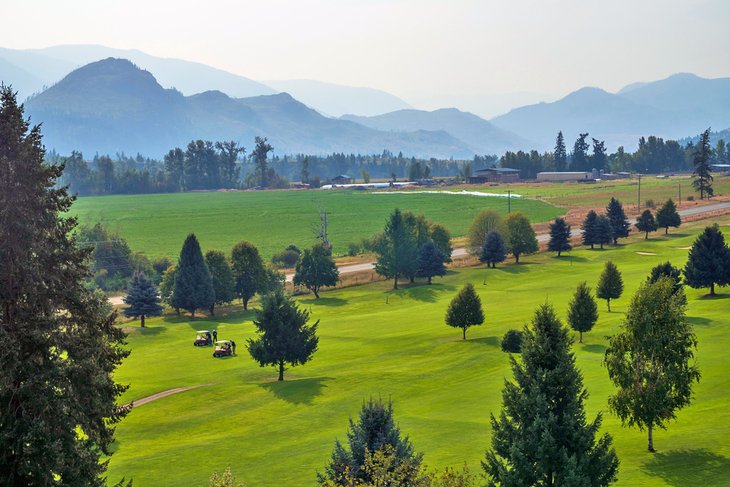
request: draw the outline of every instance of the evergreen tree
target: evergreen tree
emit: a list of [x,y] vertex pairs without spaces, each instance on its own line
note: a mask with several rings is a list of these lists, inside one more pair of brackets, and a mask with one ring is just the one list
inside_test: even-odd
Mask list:
[[393,470],[404,467],[419,469],[422,461],[422,454],[415,452],[412,444],[407,436],[402,437],[399,428],[394,421],[392,403],[384,404],[381,399],[375,400],[371,398],[368,402],[364,403],[359,414],[359,419],[357,423],[350,418],[347,434],[347,445],[345,446],[337,439],[331,460],[326,467],[324,474],[317,474],[320,484],[349,486],[354,485],[374,485],[370,470],[365,468],[367,455],[376,452],[380,452],[387,448],[394,458]]
[[660,228],[665,228],[665,235],[668,234],[668,230],[669,226],[677,228],[681,225],[681,218],[674,203],[670,197],[657,212],[656,217],[657,226]]
[[554,156],[555,170],[561,172],[566,170],[567,166],[567,155],[566,148],[562,131],[559,131],[556,139],[556,143],[554,151]]
[[596,238],[596,224],[598,217],[597,213],[593,210],[590,210],[587,214],[585,218],[581,227],[582,241],[583,245],[590,245],[592,250],[594,248],[594,244],[597,243]]
[[618,238],[624,238],[628,237],[630,230],[630,223],[626,217],[625,213],[621,204],[618,200],[612,197],[606,209],[606,215],[610,221],[613,232],[613,243],[617,244]]
[[586,282],[581,282],[578,286],[574,295],[569,305],[568,316],[568,323],[572,329],[579,332],[579,342],[582,343],[582,334],[591,330],[594,326],[598,318],[597,305],[591,293],[591,289]]
[[590,161],[587,152],[589,148],[589,144],[585,141],[589,133],[581,133],[577,139],[576,139],[571,157],[571,169],[575,171],[590,171]]
[[520,255],[534,253],[538,251],[538,244],[535,232],[526,216],[519,212],[512,212],[504,220],[506,250],[514,255],[516,263],[519,263]]
[[495,231],[492,231],[487,234],[479,259],[482,263],[487,263],[488,267],[496,268],[496,263],[503,262],[506,258],[506,251],[503,238],[499,232]]
[[231,255],[232,271],[235,282],[234,289],[235,295],[241,299],[245,310],[248,310],[248,303],[253,296],[257,293],[266,293],[267,273],[257,248],[249,242],[245,241],[241,241],[233,247]]
[[189,311],[194,319],[196,309],[210,309],[216,301],[211,276],[204,259],[197,239],[194,234],[190,234],[186,239],[181,250],[175,274],[175,279],[171,307]]
[[262,299],[261,308],[256,311],[256,318],[252,321],[260,337],[253,339],[248,339],[247,344],[250,355],[261,367],[268,366],[276,366],[278,370],[278,381],[284,381],[285,365],[296,366],[308,362],[317,349],[318,341],[316,334],[319,321],[308,327],[309,312],[301,309],[289,298],[279,292],[265,295]]
[[396,209],[391,215],[386,225],[384,232],[376,244],[377,260],[375,267],[377,273],[387,278],[393,278],[393,289],[398,289],[398,278],[415,274],[417,263],[417,242],[412,228],[406,223],[400,210]]
[[214,303],[210,308],[210,314],[214,316],[214,306],[217,305],[221,306],[231,302],[234,298],[234,289],[235,283],[230,265],[224,252],[217,250],[211,250],[205,253],[206,264],[210,273],[214,292]]
[[445,256],[438,249],[433,242],[428,242],[420,249],[418,257],[418,265],[416,273],[417,277],[427,278],[429,286],[432,282],[432,277],[437,276],[444,276],[446,273],[446,268],[444,264],[445,260]]
[[607,217],[603,215],[599,215],[596,219],[594,228],[595,230],[594,238],[596,244],[600,244],[600,248],[603,249],[605,244],[610,244],[613,240],[613,229],[611,225],[610,221]]
[[503,407],[498,420],[492,415],[492,449],[487,452],[483,467],[489,478],[489,486],[580,486],[603,487],[615,482],[619,463],[615,451],[611,446],[612,438],[607,433],[596,440],[603,419],[600,412],[592,423],[587,422],[583,402],[588,396],[570,349],[571,341],[551,306],[543,305],[536,311],[531,328],[525,330],[522,340],[520,361],[510,357],[515,382],[506,381],[503,392]]
[[303,285],[315,294],[315,298],[319,299],[319,290],[325,286],[335,286],[339,280],[339,272],[335,263],[332,257],[330,248],[321,243],[315,244],[311,249],[305,249],[297,264],[293,281],[294,285]]
[[140,326],[145,328],[145,318],[148,316],[161,316],[163,308],[160,304],[160,299],[158,291],[155,285],[142,273],[135,273],[133,277],[132,283],[123,301],[129,306],[122,312],[125,316],[135,318],[140,317],[141,322]]
[[606,300],[608,312],[611,312],[610,303],[611,299],[617,299],[621,297],[623,290],[623,282],[621,273],[612,261],[607,261],[600,277],[596,292],[597,298]]
[[605,141],[599,141],[598,139],[592,138],[593,148],[593,152],[590,158],[591,167],[599,171],[605,169],[608,161],[605,145]]
[[557,217],[554,222],[550,224],[550,239],[548,245],[548,250],[557,252],[559,258],[562,252],[566,252],[571,250],[572,246],[570,242],[571,234],[571,230],[570,225],[566,223],[565,218]]
[[653,284],[643,283],[634,296],[619,333],[609,338],[609,345],[605,355],[605,363],[611,380],[617,388],[616,394],[609,398],[609,405],[625,425],[648,429],[648,450],[654,452],[653,427],[666,428],[667,422],[676,417],[676,411],[690,404],[692,397],[692,385],[700,380],[700,374],[693,362],[697,342],[691,326],[685,316],[685,301],[682,290],[675,293],[670,279],[664,278]]
[[695,288],[710,287],[710,294],[715,296],[715,285],[724,286],[730,284],[730,250],[718,225],[714,224],[705,228],[702,234],[698,236],[689,252],[688,259],[684,271],[686,285]]
[[451,244],[451,234],[443,225],[435,224],[431,226],[430,238],[438,249],[445,257],[445,262],[448,263],[452,262],[452,258],[451,258],[453,250]]
[[711,174],[712,149],[710,143],[710,130],[709,128],[701,134],[700,139],[694,150],[693,159],[694,168],[692,185],[695,189],[700,192],[700,199],[704,199],[706,194],[710,198],[713,194],[713,190],[712,186],[713,178]]
[[447,310],[446,317],[446,324],[455,328],[461,328],[463,333],[464,341],[466,337],[466,331],[469,327],[483,324],[484,320],[484,315],[481,301],[472,284],[468,282],[451,301]]
[[123,348],[125,335],[115,324],[115,314],[103,294],[93,291],[85,285],[90,272],[86,263],[91,250],[78,244],[73,235],[77,220],[67,216],[75,197],[69,196],[66,188],[56,186],[63,172],[63,165],[45,165],[41,130],[24,119],[23,106],[17,104],[15,92],[0,84],[0,450],[0,484],[7,486],[49,486],[56,485],[103,486],[107,484],[104,474],[114,438],[115,426],[129,410],[118,406],[118,400],[127,387],[114,381],[114,371],[129,353]]
[[649,232],[655,232],[658,228],[657,223],[651,211],[647,209],[637,219],[636,228],[640,231],[645,232],[645,239],[648,239]]
[[681,271],[679,268],[675,267],[669,262],[664,262],[653,267],[647,279],[648,283],[652,284],[663,278],[669,278],[673,285],[673,292],[675,293],[682,289],[683,285]]
[[267,187],[270,183],[269,179],[268,156],[269,152],[273,151],[273,146],[270,145],[266,137],[255,136],[255,146],[254,150],[251,154],[253,158],[258,176],[260,186]]

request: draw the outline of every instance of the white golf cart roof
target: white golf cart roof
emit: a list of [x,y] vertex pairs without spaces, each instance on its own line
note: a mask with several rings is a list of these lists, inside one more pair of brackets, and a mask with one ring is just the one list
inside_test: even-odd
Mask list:
[[228,340],[221,340],[216,342],[216,345],[223,345],[228,344],[231,342]]
[[198,334],[202,334],[211,333],[207,330],[199,330],[195,332]]

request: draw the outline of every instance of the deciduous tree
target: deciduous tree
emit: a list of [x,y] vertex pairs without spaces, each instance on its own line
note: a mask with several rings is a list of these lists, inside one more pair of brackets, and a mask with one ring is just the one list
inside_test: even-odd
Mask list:
[[559,258],[562,252],[566,252],[571,250],[572,246],[570,242],[571,234],[571,229],[569,224],[561,217],[557,217],[554,222],[550,224],[550,239],[548,245],[548,250],[557,252]]
[[214,303],[210,308],[210,314],[213,315],[215,305],[221,306],[231,302],[234,298],[234,291],[235,283],[231,267],[224,252],[217,250],[211,250],[205,253],[206,264],[210,273],[214,292]]
[[501,231],[502,219],[501,215],[494,210],[488,209],[480,211],[474,218],[467,233],[467,248],[471,254],[477,256],[480,254],[488,233],[492,231]]
[[655,283],[643,283],[634,296],[619,333],[609,338],[609,345],[605,355],[605,363],[611,380],[618,389],[609,399],[609,405],[625,425],[648,430],[648,450],[654,452],[653,427],[666,428],[668,422],[676,417],[676,412],[690,404],[692,397],[692,385],[700,380],[700,374],[694,362],[694,352],[697,342],[691,326],[685,317],[685,302],[682,289],[675,293],[671,279],[663,278]]
[[430,238],[438,249],[445,257],[445,262],[449,263],[453,261],[451,258],[453,250],[451,244],[451,234],[443,225],[435,224],[431,226]]
[[594,326],[598,318],[597,305],[591,293],[591,289],[586,282],[581,282],[578,286],[574,295],[569,305],[568,316],[568,322],[571,328],[579,332],[579,342],[582,343],[582,334],[591,330]]
[[526,216],[519,212],[512,212],[504,219],[504,229],[506,249],[509,252],[515,257],[515,262],[519,263],[519,256],[533,253],[538,251],[538,244],[535,232]]
[[705,228],[702,234],[698,236],[689,252],[688,259],[684,271],[686,285],[695,288],[710,287],[710,294],[715,296],[715,285],[724,286],[730,284],[730,250],[718,225],[714,224]]
[[635,226],[640,231],[645,232],[645,239],[648,239],[649,232],[655,232],[658,228],[655,218],[651,211],[647,209],[638,217]]
[[673,289],[675,293],[683,288],[682,276],[682,272],[679,268],[675,267],[669,262],[664,262],[653,267],[646,281],[653,284],[662,278],[669,278],[673,284]]
[[248,339],[247,344],[250,355],[261,367],[268,366],[276,366],[278,370],[278,380],[283,382],[286,365],[295,366],[308,362],[317,349],[318,339],[316,332],[320,320],[312,325],[307,325],[309,318],[309,312],[301,309],[289,298],[280,292],[265,295],[262,299],[261,308],[256,311],[256,318],[252,321],[259,336],[254,339]]
[[293,281],[294,285],[303,285],[315,294],[315,298],[319,299],[319,291],[322,287],[329,286],[335,286],[339,280],[339,272],[328,247],[321,243],[315,244],[311,249],[305,249],[302,255],[296,265],[296,269]]
[[232,271],[235,282],[234,289],[236,296],[242,299],[244,310],[248,309],[248,302],[256,293],[265,292],[264,286],[267,279],[266,270],[257,248],[249,242],[245,241],[241,241],[233,247],[231,254]]
[[503,407],[498,419],[492,414],[492,446],[482,464],[492,486],[588,486],[603,487],[615,482],[619,463],[609,434],[597,438],[602,421],[600,412],[592,422],[587,421],[583,402],[588,396],[570,349],[571,341],[551,306],[543,305],[536,312],[530,328],[526,328],[522,340],[520,361],[510,357],[515,382],[505,381],[503,392]]
[[467,283],[452,300],[448,307],[445,320],[447,325],[456,328],[461,328],[463,333],[463,339],[465,340],[467,327],[481,325],[484,321],[484,315],[481,300],[471,283]]
[[599,280],[596,292],[598,299],[606,299],[608,312],[611,312],[610,303],[611,299],[617,299],[621,297],[623,290],[623,282],[621,273],[612,261],[607,261]]
[[681,224],[681,217],[678,212],[676,206],[670,197],[657,212],[656,217],[657,226],[660,228],[665,228],[665,235],[668,234],[668,228],[673,227],[678,228]]

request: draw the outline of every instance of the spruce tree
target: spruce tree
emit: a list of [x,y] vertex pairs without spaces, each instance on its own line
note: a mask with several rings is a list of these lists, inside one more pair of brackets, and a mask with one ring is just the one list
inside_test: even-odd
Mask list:
[[444,276],[446,273],[446,268],[444,264],[445,260],[445,256],[438,249],[433,242],[428,242],[420,249],[418,259],[418,265],[416,273],[416,277],[427,278],[429,286],[432,282],[432,277],[437,276]]
[[551,306],[543,305],[536,311],[531,328],[526,328],[522,340],[520,362],[511,356],[510,360],[515,382],[506,381],[503,392],[503,407],[498,419],[491,415],[492,433],[492,447],[482,465],[489,479],[489,486],[580,486],[603,487],[615,482],[619,464],[610,435],[606,434],[597,439],[602,421],[600,412],[592,422],[587,422],[583,402],[588,396],[570,349],[571,341]]
[[665,228],[665,235],[668,234],[668,228],[673,227],[678,228],[681,224],[681,217],[678,212],[676,206],[670,197],[657,212],[656,217],[657,226],[660,228]]
[[217,250],[211,250],[205,253],[205,261],[211,276],[215,299],[213,304],[210,308],[210,314],[214,316],[214,305],[220,306],[231,302],[234,298],[234,289],[235,283],[230,265],[224,252]]
[[645,232],[645,239],[648,239],[649,232],[653,232],[657,230],[658,227],[654,216],[651,211],[647,209],[637,219],[636,228],[640,231]]
[[713,190],[712,186],[713,178],[711,174],[712,148],[710,144],[710,130],[709,128],[701,134],[699,142],[695,147],[693,158],[694,167],[692,184],[695,189],[700,192],[700,199],[704,199],[706,194],[710,198],[713,194]]
[[138,272],[133,275],[132,283],[123,301],[129,306],[122,312],[125,316],[135,318],[140,317],[140,326],[145,328],[145,318],[148,316],[161,316],[163,308],[160,304],[160,298],[158,290],[151,280],[146,277],[143,273]]
[[663,278],[669,278],[673,285],[673,292],[677,292],[683,288],[682,276],[682,272],[679,268],[675,267],[669,262],[664,262],[653,267],[647,279],[647,283],[654,283]]
[[515,257],[515,262],[519,263],[520,256],[524,254],[531,254],[538,251],[538,244],[535,232],[526,216],[519,212],[511,212],[505,219],[503,224],[505,233],[504,239],[507,251]]
[[613,229],[611,225],[610,221],[607,217],[603,215],[599,215],[596,219],[595,224],[595,231],[594,238],[596,244],[600,244],[600,248],[603,249],[605,244],[610,244],[613,240]]
[[692,327],[685,315],[686,301],[682,290],[675,292],[670,279],[664,278],[654,283],[645,283],[640,286],[633,298],[619,333],[609,338],[609,345],[605,355],[605,363],[610,379],[617,388],[616,394],[609,398],[609,405],[625,425],[646,428],[648,432],[648,450],[654,452],[653,427],[666,428],[667,422],[676,417],[676,411],[690,404],[692,397],[692,385],[700,380],[700,374],[694,362],[694,353],[697,343]]
[[376,250],[378,255],[375,267],[376,272],[385,277],[393,279],[393,289],[398,289],[398,278],[415,274],[417,263],[417,246],[416,237],[411,226],[407,225],[403,215],[399,209],[395,209],[389,218],[384,231],[377,243]]
[[129,411],[117,404],[126,387],[114,381],[114,371],[129,353],[123,348],[125,335],[115,324],[115,314],[103,294],[90,290],[86,281],[91,274],[87,264],[91,250],[75,240],[76,219],[67,215],[74,200],[63,186],[57,186],[64,166],[45,164],[41,130],[24,119],[23,106],[17,104],[15,92],[0,84],[0,345],[0,484],[7,486],[49,486],[54,485],[105,486],[107,463],[104,459],[111,455],[115,426]]
[[241,241],[233,247],[231,254],[232,269],[234,280],[234,294],[241,299],[245,310],[247,310],[250,299],[257,293],[266,293],[268,279],[266,270],[257,248],[249,242],[245,241]]
[[559,258],[562,252],[566,252],[571,250],[572,246],[570,242],[571,234],[571,230],[570,225],[566,223],[565,218],[557,217],[554,222],[550,224],[550,239],[548,245],[548,251],[556,251]]
[[289,298],[284,296],[282,292],[277,292],[263,296],[260,309],[256,311],[256,317],[253,322],[259,337],[247,340],[247,348],[252,357],[261,367],[268,366],[274,366],[278,368],[278,381],[284,381],[285,365],[296,366],[308,362],[317,349],[318,341],[316,334],[319,320],[312,325],[307,325],[310,316],[308,311],[302,310]]
[[196,309],[210,309],[215,301],[214,290],[210,274],[204,259],[197,239],[194,234],[189,234],[182,247],[176,269],[174,286],[172,298],[172,307],[189,311],[194,319]]
[[688,254],[688,260],[685,266],[684,272],[686,284],[694,288],[710,287],[710,294],[715,296],[715,285],[724,286],[730,284],[730,250],[718,225],[714,224],[705,228],[702,234],[698,236]]
[[315,298],[319,299],[319,290],[324,286],[335,286],[339,281],[339,272],[331,254],[329,247],[321,243],[315,244],[311,249],[305,249],[296,265],[295,275],[292,282],[296,285],[303,285],[315,294]]
[[496,268],[496,263],[503,262],[506,258],[506,251],[503,238],[499,232],[495,231],[492,231],[487,234],[479,259],[482,263],[487,263],[488,267]]
[[616,198],[612,197],[606,209],[606,215],[610,221],[613,232],[613,243],[616,244],[619,238],[624,238],[628,237],[630,230],[630,223],[626,217],[624,210],[620,202]]
[[392,402],[385,403],[380,399],[376,400],[372,398],[367,402],[363,403],[357,423],[350,418],[346,447],[337,439],[331,459],[325,469],[325,474],[318,474],[319,484],[351,486],[356,485],[374,485],[368,469],[364,468],[366,463],[366,457],[370,454],[388,449],[394,458],[394,469],[399,469],[404,467],[417,470],[421,464],[423,454],[415,452],[414,447],[407,436],[402,436],[399,428],[394,420]]
[[581,282],[578,286],[574,295],[569,305],[568,316],[568,323],[572,329],[579,332],[579,342],[582,343],[582,334],[591,330],[594,326],[598,318],[597,305],[591,293],[591,289],[586,282]]
[[560,130],[556,138],[556,143],[554,151],[554,156],[555,170],[561,172],[566,170],[567,166],[567,153],[563,134]]
[[591,249],[594,249],[594,245],[596,242],[596,223],[598,216],[594,210],[590,210],[587,214],[583,222],[581,227],[582,241],[583,245],[590,245]]
[[465,340],[467,327],[481,325],[484,321],[484,315],[481,300],[471,283],[467,283],[452,300],[447,309],[445,320],[447,325],[456,328],[461,328],[463,333],[463,340]]
[[617,299],[621,297],[623,290],[623,282],[621,273],[612,261],[607,261],[600,277],[596,292],[597,298],[606,300],[608,312],[611,312],[610,303],[611,299]]

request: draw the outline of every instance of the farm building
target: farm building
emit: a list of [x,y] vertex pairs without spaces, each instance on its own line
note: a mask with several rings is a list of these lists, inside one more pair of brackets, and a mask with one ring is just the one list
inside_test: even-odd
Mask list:
[[537,175],[537,181],[542,182],[560,182],[583,181],[594,179],[593,172],[539,172]]
[[519,170],[511,168],[504,168],[502,167],[498,168],[492,167],[494,168],[488,168],[477,170],[473,175],[469,177],[469,183],[474,184],[492,182],[514,182],[519,180]]
[[332,178],[331,178],[330,182],[333,184],[352,184],[353,182],[353,178],[347,175],[339,175]]

